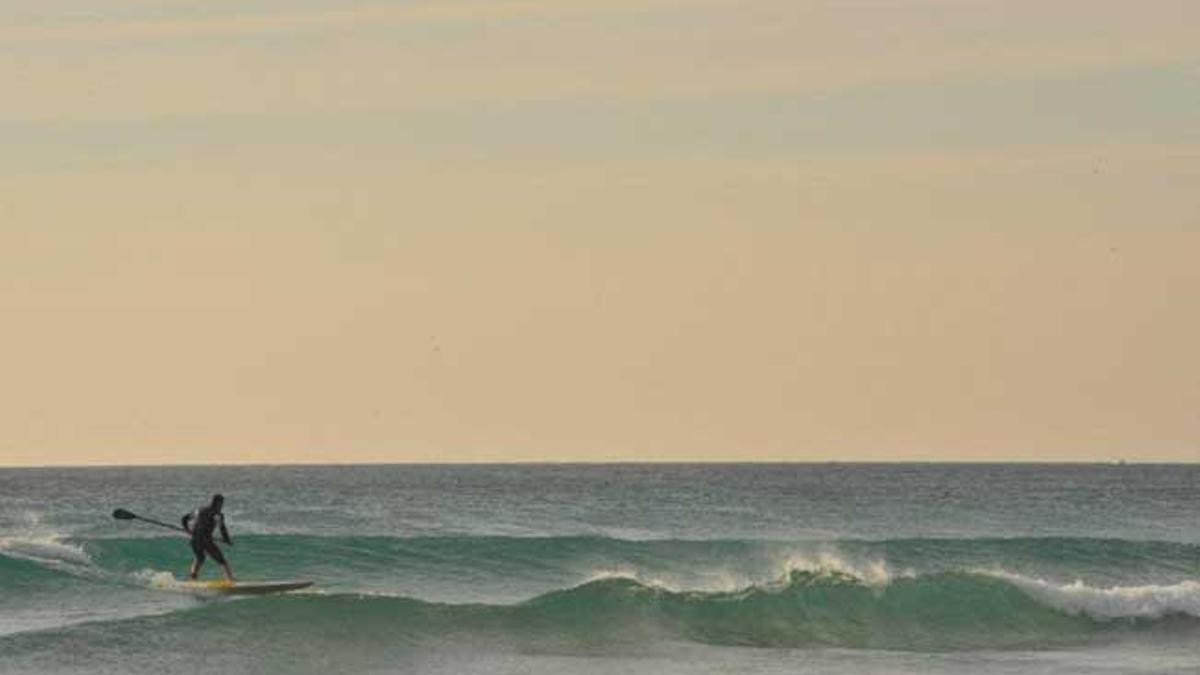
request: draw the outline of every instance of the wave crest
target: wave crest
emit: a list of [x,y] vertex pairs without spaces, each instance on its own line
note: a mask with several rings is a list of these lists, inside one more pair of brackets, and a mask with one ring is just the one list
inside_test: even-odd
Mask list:
[[1200,582],[1191,580],[1169,585],[1154,585],[1095,587],[1078,580],[1068,584],[1057,584],[1043,579],[1027,577],[1003,571],[984,572],[1013,584],[1038,600],[1069,614],[1084,615],[1100,620],[1129,618],[1144,619],[1157,619],[1173,615],[1186,615],[1200,618]]

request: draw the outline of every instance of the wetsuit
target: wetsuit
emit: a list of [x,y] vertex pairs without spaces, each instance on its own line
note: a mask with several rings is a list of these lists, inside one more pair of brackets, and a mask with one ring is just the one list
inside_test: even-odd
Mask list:
[[227,544],[231,544],[222,513],[211,505],[197,508],[196,510],[182,518],[183,528],[191,533],[191,546],[198,564],[203,564],[206,554],[212,557],[218,564],[225,565],[226,561],[221,551],[216,545],[213,539],[214,530],[219,528],[223,541]]

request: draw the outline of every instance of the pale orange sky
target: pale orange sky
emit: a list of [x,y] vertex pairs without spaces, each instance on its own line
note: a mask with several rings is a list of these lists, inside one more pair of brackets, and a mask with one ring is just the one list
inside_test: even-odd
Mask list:
[[0,11],[0,78],[7,84],[0,131],[0,465],[189,462],[736,460],[964,460],[1195,461],[1200,458],[1200,113],[1200,5],[1192,2],[827,2],[700,0],[513,0],[382,3],[263,0],[199,9],[191,3],[30,1]]

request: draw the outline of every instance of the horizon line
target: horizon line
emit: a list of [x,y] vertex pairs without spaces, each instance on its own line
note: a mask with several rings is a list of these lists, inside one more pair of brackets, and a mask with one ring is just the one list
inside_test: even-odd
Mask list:
[[406,466],[419,467],[442,466],[522,466],[534,467],[547,466],[674,466],[697,465],[725,466],[740,465],[969,465],[1091,466],[1200,466],[1200,460],[1183,461],[1145,460],[1118,458],[1109,460],[1007,460],[994,459],[966,460],[947,459],[935,460],[780,460],[762,459],[740,460],[503,460],[488,461],[468,460],[425,461],[298,462],[246,462],[230,461],[202,463],[197,462],[146,463],[47,464],[0,464],[0,470],[44,469],[181,468],[288,467],[307,467],[322,468],[368,466]]

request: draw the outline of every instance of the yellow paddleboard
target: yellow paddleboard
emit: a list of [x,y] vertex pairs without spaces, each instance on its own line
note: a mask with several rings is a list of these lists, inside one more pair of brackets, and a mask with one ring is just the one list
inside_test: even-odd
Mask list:
[[203,581],[188,581],[176,581],[172,586],[181,590],[206,594],[237,595],[258,595],[294,591],[312,586],[314,582],[297,580],[285,581],[243,581],[231,582],[223,580]]

